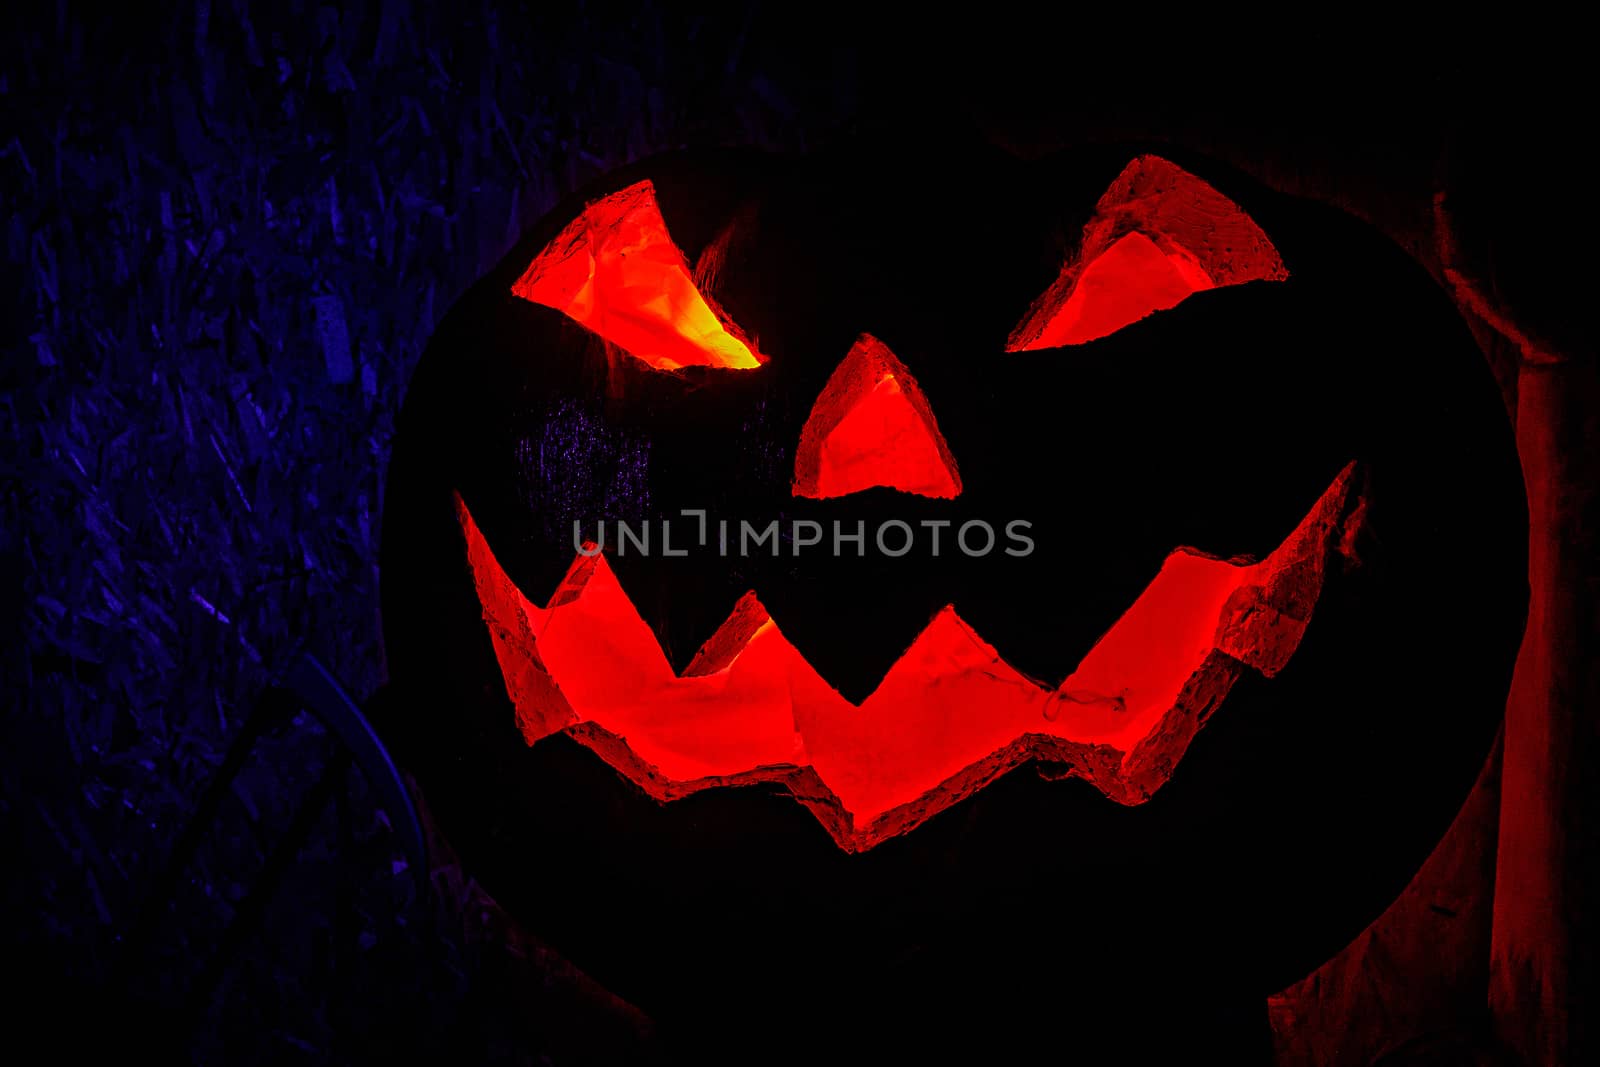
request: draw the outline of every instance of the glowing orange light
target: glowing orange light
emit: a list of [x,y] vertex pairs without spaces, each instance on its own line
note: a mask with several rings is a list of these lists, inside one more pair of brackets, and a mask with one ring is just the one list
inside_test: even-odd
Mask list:
[[557,309],[596,334],[658,370],[675,370],[689,365],[752,370],[765,361],[696,287],[687,261],[669,235],[651,183],[646,180],[592,203],[535,258],[511,290],[520,298]]
[[503,571],[463,503],[457,504],[469,562],[508,691],[529,744],[563,729],[664,802],[705,787],[782,779],[846,850],[862,850],[916,825],[1027,758],[1055,759],[1117,801],[1137,804],[1163,785],[1206,716],[1246,668],[1274,675],[1298,645],[1322,582],[1323,567],[1351,513],[1353,469],[1347,467],[1278,550],[1258,564],[1238,564],[1182,550],[1170,554],[1147,589],[1059,686],[1043,685],[1014,670],[949,607],[937,614],[859,707],[842,698],[808,663],[750,593],[680,676],[673,669],[603,557],[579,558],[545,608],[533,606]]
[[1111,334],[1155,312],[1169,309],[1198,291],[1259,280],[1283,280],[1289,275],[1272,243],[1244,211],[1205,182],[1157,156],[1143,156],[1129,164],[1100,199],[1075,256],[1065,264],[1058,279],[1032,307],[1008,340],[1007,351],[1022,351],[1085,343]]
[[928,404],[916,382],[893,352],[878,339],[862,334],[830,377],[805,424],[797,451],[793,491],[796,496],[828,499],[879,486],[930,497],[950,499],[961,494],[959,471]]

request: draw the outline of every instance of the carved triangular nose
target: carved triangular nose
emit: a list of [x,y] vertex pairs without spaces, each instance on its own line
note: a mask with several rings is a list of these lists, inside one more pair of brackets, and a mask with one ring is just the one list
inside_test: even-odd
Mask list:
[[818,499],[839,497],[877,486],[924,496],[949,499],[961,494],[958,468],[920,387],[892,351],[878,339],[864,333],[855,343],[820,393],[803,429],[797,451],[793,494]]

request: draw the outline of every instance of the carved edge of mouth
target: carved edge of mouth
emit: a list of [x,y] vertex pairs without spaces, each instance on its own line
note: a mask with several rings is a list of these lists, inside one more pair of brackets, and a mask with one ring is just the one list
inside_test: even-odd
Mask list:
[[[1347,565],[1357,563],[1354,542],[1367,510],[1359,466],[1352,461],[1337,476],[1292,533],[1253,572],[1260,580],[1239,585],[1229,596],[1217,620],[1213,646],[1146,733],[1124,751],[1115,746],[1040,732],[1024,732],[912,798],[877,814],[859,826],[844,801],[813,765],[769,764],[730,774],[677,779],[640,756],[625,738],[573,711],[541,659],[527,602],[502,570],[459,495],[454,501],[483,615],[521,731],[530,745],[553,733],[564,732],[657,802],[667,803],[706,789],[750,787],[778,788],[809,809],[842,851],[861,852],[912,829],[1026,762],[1034,762],[1043,777],[1084,779],[1111,800],[1130,807],[1147,801],[1169,780],[1193,739],[1248,670],[1272,678],[1285,666],[1300,643],[1322,589],[1327,568],[1337,557]],[[569,575],[550,602],[575,596]]]

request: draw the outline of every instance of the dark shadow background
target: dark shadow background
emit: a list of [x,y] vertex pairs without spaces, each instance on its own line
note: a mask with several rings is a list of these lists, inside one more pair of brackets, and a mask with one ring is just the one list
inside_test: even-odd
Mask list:
[[613,1062],[649,1048],[649,1024],[516,932],[445,854],[434,872],[438,936],[420,934],[410,875],[359,782],[329,816],[191,1035],[175,1011],[210,943],[330,749],[308,722],[270,741],[245,774],[138,983],[138,1011],[121,1016],[111,978],[120,939],[181,819],[261,687],[299,650],[313,651],[359,696],[385,678],[378,622],[376,544],[390,437],[408,376],[435,321],[556,197],[617,164],[677,145],[754,144],[795,151],[874,125],[979,133],[1025,154],[1088,138],[1163,140],[1216,155],[1282,190],[1333,202],[1373,222],[1424,263],[1466,308],[1513,405],[1516,366],[1545,352],[1592,360],[1594,337],[1581,317],[1594,229],[1582,58],[1559,47],[1572,28],[1495,26],[1468,39],[1353,26],[1357,45],[1284,23],[1231,27],[1222,20],[1158,46],[1152,24],[1109,28],[1061,11],[1052,22],[899,22],[812,11],[802,19],[745,6],[711,19],[646,7],[620,17],[565,4],[539,11],[478,0],[259,4],[213,0],[161,10],[61,2],[11,7],[0,69],[0,204],[4,204],[0,432],[0,657],[6,711],[0,745],[0,895],[8,969],[31,994],[6,1006],[68,1056],[86,1044],[166,1041],[209,1063],[347,1062],[412,1056],[461,1062]]

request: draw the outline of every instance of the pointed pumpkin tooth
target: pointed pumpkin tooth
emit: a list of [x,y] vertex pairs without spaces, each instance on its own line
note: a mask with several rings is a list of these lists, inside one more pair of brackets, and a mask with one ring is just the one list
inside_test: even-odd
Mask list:
[[506,689],[516,711],[519,727],[529,744],[574,724],[579,719],[540,657],[536,634],[547,612],[532,606],[502,568],[459,494],[455,499],[458,520],[464,535],[468,564]]
[[802,728],[814,765],[861,825],[900,805],[910,803],[1028,732],[1046,691],[1012,667],[960,617],[952,606],[946,606],[927,624],[858,709],[841,700],[810,709]]
[[762,628],[770,622],[770,615],[757,599],[754,591],[749,591],[739,600],[728,617],[702,646],[682,673],[685,678],[715,674],[730,667]]
[[1321,590],[1329,558],[1335,550],[1344,551],[1362,514],[1356,463],[1345,467],[1297,527],[1268,558],[1250,568],[1250,580],[1239,587],[1231,597],[1217,626],[1216,647],[1270,678],[1283,668],[1300,643]]

